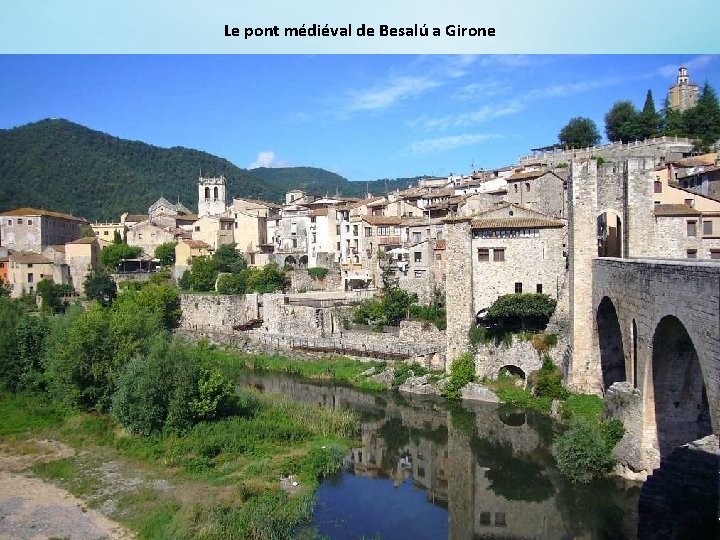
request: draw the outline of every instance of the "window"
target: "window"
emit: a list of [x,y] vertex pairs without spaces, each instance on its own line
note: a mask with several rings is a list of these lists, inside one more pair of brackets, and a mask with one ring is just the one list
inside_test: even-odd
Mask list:
[[498,527],[505,527],[506,525],[506,516],[504,512],[496,512],[495,515],[495,526]]
[[7,221],[7,225],[9,226],[13,226],[13,221],[12,219],[8,219]]
[[685,199],[684,202],[685,205],[689,207],[694,207],[694,200],[692,199]]
[[104,232],[103,230],[103,235],[106,236],[110,235],[109,234],[109,231],[105,230]]
[[536,293],[538,294],[542,294],[543,290],[542,284],[536,284]]
[[440,230],[438,230],[436,236],[437,239],[440,240],[443,238],[443,232]]
[[298,239],[294,238],[292,240],[292,246],[293,248],[297,248],[297,240]]
[[514,286],[515,292],[517,294],[523,293],[522,292],[523,288],[521,282],[516,282]]
[[380,236],[389,236],[390,234],[390,227],[388,226],[378,226],[377,229],[377,235]]
[[713,231],[713,225],[712,221],[703,221],[703,235],[707,236],[712,235]]
[[358,225],[353,225],[353,236],[358,236]]
[[481,525],[488,525],[488,527],[491,523],[491,513],[489,512],[482,512],[481,511],[479,520]]
[[372,227],[364,227],[365,238],[366,237],[372,237]]
[[336,251],[340,251],[340,242],[337,242],[336,245]]
[[293,222],[292,221],[290,228],[290,234],[293,235],[297,234],[297,223]]
[[27,223],[29,226],[33,225],[33,221],[32,219],[28,219]]
[[24,224],[23,223],[23,218],[18,218],[17,220],[17,224],[20,225]]
[[696,236],[696,232],[697,222],[695,221],[688,221],[687,224],[687,235],[688,237],[692,237]]
[[338,235],[338,237],[341,233],[340,226],[338,223],[336,226],[336,235]]
[[317,217],[313,216],[310,218],[310,222],[312,223],[316,223],[316,218]]
[[414,252],[414,262],[418,263],[422,261],[422,252]]
[[421,240],[421,233],[419,232],[413,232],[412,235],[412,242],[415,243],[419,243]]
[[419,278],[425,277],[425,270],[415,270],[414,273],[414,277]]
[[691,249],[687,250],[687,258],[690,259],[696,259],[697,257],[697,250],[695,249]]
[[503,248],[497,248],[493,249],[493,261],[496,262],[504,262],[505,260],[505,249]]
[[200,230],[200,226],[195,226],[194,229],[195,232],[199,232]]
[[485,262],[489,261],[489,249],[485,248],[479,248],[478,251],[478,261],[481,262]]
[[518,188],[517,184],[514,184],[514,190],[516,194],[518,192]]
[[530,190],[530,183],[528,182],[525,183],[526,191],[527,192],[531,191]]
[[33,266],[32,262],[31,264],[30,262],[27,266],[28,268],[32,268]]
[[654,182],[654,193],[662,193],[662,182],[658,180]]
[[[33,283],[34,279],[34,274],[32,273],[28,273],[27,276],[27,282],[29,283]],[[28,266],[30,266],[29,264]]]
[[315,232],[313,232],[312,235],[312,243],[317,243],[317,236]]
[[716,260],[720,259],[720,250],[710,250],[710,259],[712,259]]

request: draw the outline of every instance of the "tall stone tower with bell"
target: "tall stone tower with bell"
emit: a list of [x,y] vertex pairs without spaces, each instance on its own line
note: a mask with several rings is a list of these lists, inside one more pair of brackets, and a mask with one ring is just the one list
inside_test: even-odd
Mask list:
[[198,183],[198,216],[200,217],[224,214],[227,210],[226,193],[226,181],[223,175],[216,177],[206,177],[200,176]]

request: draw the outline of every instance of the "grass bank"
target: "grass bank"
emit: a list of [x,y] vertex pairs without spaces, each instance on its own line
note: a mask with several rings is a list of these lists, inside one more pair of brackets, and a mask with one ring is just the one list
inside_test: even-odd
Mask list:
[[311,359],[293,359],[280,355],[266,355],[248,354],[237,351],[224,350],[201,345],[195,345],[196,350],[206,365],[215,368],[232,381],[247,370],[275,372],[299,376],[309,379],[335,381],[350,385],[365,390],[372,391],[387,390],[386,386],[361,375],[364,372],[373,367],[379,372],[386,368],[386,363],[379,361],[360,361],[341,356],[335,356]]
[[[311,515],[314,492],[321,478],[339,467],[357,429],[357,418],[352,412],[293,402],[281,396],[260,394],[245,389],[240,392],[241,411],[238,415],[210,423],[197,424],[185,434],[165,434],[147,437],[128,434],[108,415],[82,413],[62,408],[40,395],[0,394],[0,434],[5,451],[21,453],[24,441],[40,438],[58,440],[78,450],[76,457],[32,465],[34,473],[61,486],[76,495],[91,499],[96,506],[107,504],[112,497],[110,517],[138,533],[138,538],[159,539],[291,538],[294,527]],[[144,477],[164,482],[162,489],[155,489],[153,482],[141,482],[130,489],[110,492],[106,488],[107,478],[97,473],[103,467],[89,467],[89,455],[98,463],[122,463],[132,471],[142,470]],[[291,474],[296,485],[282,490],[280,478]]]

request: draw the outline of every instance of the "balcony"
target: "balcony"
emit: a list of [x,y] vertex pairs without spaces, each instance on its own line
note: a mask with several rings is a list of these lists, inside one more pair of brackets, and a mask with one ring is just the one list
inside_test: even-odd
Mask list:
[[376,241],[378,245],[394,245],[399,246],[402,244],[400,235],[396,236],[377,236]]

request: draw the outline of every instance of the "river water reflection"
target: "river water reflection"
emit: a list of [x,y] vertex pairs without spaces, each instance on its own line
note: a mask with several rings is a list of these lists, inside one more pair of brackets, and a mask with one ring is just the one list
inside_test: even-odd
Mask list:
[[310,383],[283,376],[248,374],[243,382],[269,392],[286,394],[296,400],[355,410],[361,417],[361,445],[351,450],[345,459],[343,469],[320,486],[312,524],[320,534],[331,538],[440,539],[506,538],[539,539],[619,539],[636,537],[639,488],[611,479],[584,485],[571,484],[559,474],[549,451],[556,427],[548,417],[505,406],[477,404],[448,408],[442,400],[408,399],[396,394],[372,394],[341,386]]

